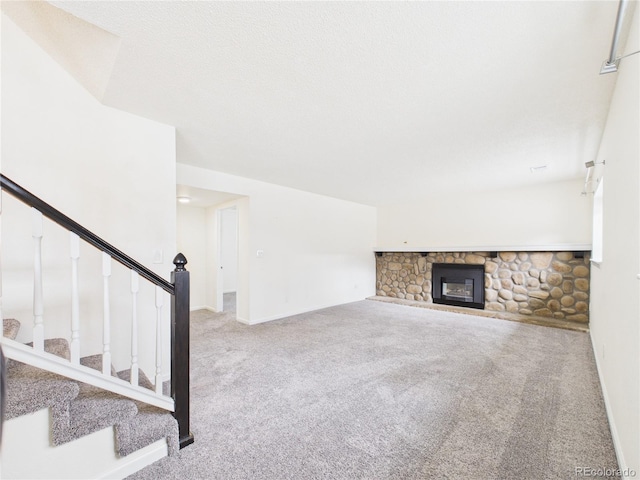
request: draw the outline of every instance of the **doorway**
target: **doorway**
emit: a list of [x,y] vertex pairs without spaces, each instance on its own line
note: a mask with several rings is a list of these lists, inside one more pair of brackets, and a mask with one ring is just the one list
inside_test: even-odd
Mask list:
[[224,208],[217,211],[218,219],[218,255],[219,263],[217,283],[217,303],[220,311],[231,313],[237,312],[238,259],[238,211],[235,205],[231,207]]

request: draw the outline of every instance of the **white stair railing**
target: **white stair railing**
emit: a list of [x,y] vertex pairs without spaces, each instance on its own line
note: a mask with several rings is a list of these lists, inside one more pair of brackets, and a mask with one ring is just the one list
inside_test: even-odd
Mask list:
[[139,291],[139,274],[133,270],[131,270],[131,282],[132,304],[131,340],[131,360],[130,381],[132,385],[137,386],[139,383],[138,346],[138,329],[137,306],[137,295]]
[[34,247],[34,276],[33,309],[34,322],[33,331],[33,348],[39,351],[44,351],[44,330],[43,317],[44,313],[43,296],[42,261],[43,216],[38,210],[32,207],[32,220]]
[[71,308],[69,349],[70,361],[45,351],[44,298],[44,271],[43,264],[44,214],[33,206],[30,211],[31,219],[31,234],[33,241],[33,346],[29,346],[14,340],[2,337],[2,343],[6,356],[20,362],[25,363],[147,403],[172,411],[175,407],[172,397],[163,395],[163,366],[162,343],[163,310],[165,289],[159,286],[155,286],[155,342],[150,343],[153,349],[154,367],[153,377],[155,381],[154,390],[139,386],[140,373],[138,343],[139,327],[138,314],[139,272],[130,268],[132,302],[131,321],[131,347],[130,380],[126,381],[112,375],[112,354],[111,338],[112,322],[110,282],[112,274],[112,256],[103,251],[101,258],[102,294],[102,360],[101,371],[81,365],[80,301],[81,297],[79,271],[80,249],[80,236],[69,230],[69,255],[71,267]]
[[109,279],[111,275],[111,257],[107,254],[103,252],[102,257],[103,293],[103,342],[102,365],[102,371],[104,375],[111,375],[111,350],[110,339],[111,325],[110,306],[109,283]]
[[139,363],[138,340],[139,329],[138,312],[139,275],[134,269],[130,270],[132,302],[131,325],[131,347],[130,380],[126,381],[112,375],[111,332],[112,326],[110,288],[110,280],[112,273],[112,257],[103,251],[101,266],[103,311],[102,340],[102,360],[101,371],[80,365],[80,295],[78,266],[80,255],[79,236],[70,231],[71,287],[71,320],[70,361],[47,352],[44,348],[44,314],[42,249],[43,229],[43,215],[33,207],[32,212],[32,235],[34,242],[34,287],[33,310],[34,314],[33,341],[32,347],[8,338],[2,338],[3,349],[8,357],[43,369],[169,410],[174,411],[174,402],[172,398],[163,394],[163,374],[162,335],[164,296],[168,294],[161,286],[155,286],[155,342],[149,344],[154,347],[154,390],[139,386]]
[[79,312],[80,306],[79,281],[78,267],[80,254],[80,245],[78,236],[70,231],[70,246],[71,268],[71,330],[70,357],[73,364],[80,364],[80,316]]
[[156,317],[156,361],[155,384],[155,388],[156,394],[161,395],[163,391],[162,378],[162,318],[163,296],[163,291],[160,287],[156,287],[155,291]]
[[3,294],[2,287],[2,257],[1,253],[2,251],[2,238],[1,231],[2,221],[1,223],[2,215],[2,195],[0,195],[0,319],[3,323],[4,317],[2,309]]

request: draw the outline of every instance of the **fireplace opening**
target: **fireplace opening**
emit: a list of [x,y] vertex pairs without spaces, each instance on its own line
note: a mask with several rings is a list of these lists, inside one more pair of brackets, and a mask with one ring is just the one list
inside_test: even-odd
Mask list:
[[465,283],[448,282],[446,278],[443,278],[442,283],[442,295],[454,299],[459,299],[466,302],[473,301],[473,280],[465,279]]
[[434,303],[445,304],[457,306],[463,306],[480,309],[484,309],[484,265],[451,264],[437,263],[433,264],[432,277],[432,297]]

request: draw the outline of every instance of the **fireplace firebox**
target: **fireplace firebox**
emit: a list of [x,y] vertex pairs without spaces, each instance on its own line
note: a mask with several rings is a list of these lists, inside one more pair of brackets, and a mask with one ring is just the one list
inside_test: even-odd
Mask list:
[[455,264],[441,263],[434,263],[432,273],[432,297],[434,303],[469,307],[479,309],[484,309],[484,265]]

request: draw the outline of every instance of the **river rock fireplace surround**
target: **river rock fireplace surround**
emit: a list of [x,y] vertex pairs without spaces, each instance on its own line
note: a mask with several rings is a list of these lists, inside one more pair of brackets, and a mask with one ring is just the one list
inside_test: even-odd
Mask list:
[[480,286],[485,298],[480,302],[485,310],[529,316],[560,319],[583,323],[589,322],[590,253],[581,251],[501,251],[497,252],[376,252],[376,295],[381,296],[428,303],[437,303],[433,296],[434,269],[437,264],[473,265],[484,269]]

